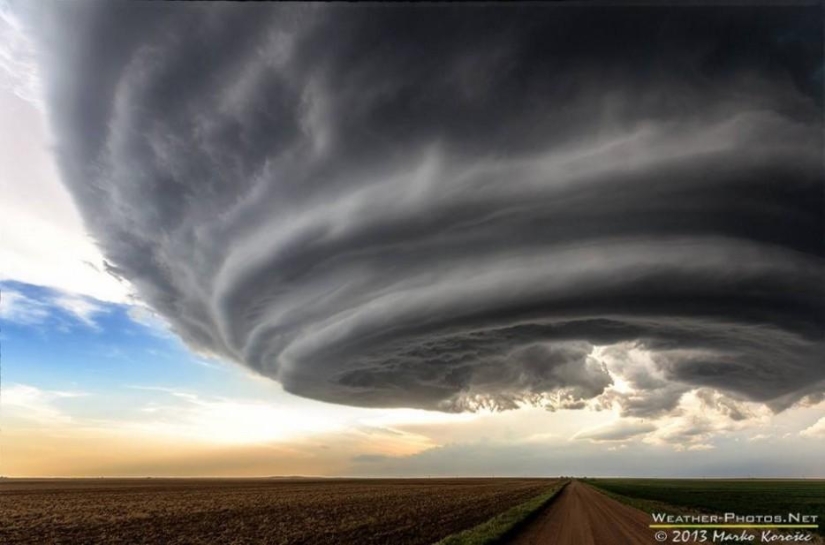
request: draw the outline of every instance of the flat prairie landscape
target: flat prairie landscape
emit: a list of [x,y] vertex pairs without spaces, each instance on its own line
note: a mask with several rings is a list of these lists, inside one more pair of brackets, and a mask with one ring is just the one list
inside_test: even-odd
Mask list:
[[[445,544],[587,545],[644,545],[655,542],[650,512],[681,514],[734,512],[741,515],[799,513],[825,516],[825,481],[817,480],[545,479],[337,479],[264,478],[253,479],[0,479],[0,544],[52,543],[57,544],[93,543],[234,544],[373,544],[430,545],[450,535]],[[810,542],[822,543],[821,535]]]
[[[686,535],[684,530],[671,529],[663,534],[650,528],[652,511],[674,515],[735,513],[739,515],[786,515],[791,512],[818,516],[819,523],[825,515],[825,481],[818,480],[734,479],[730,480],[672,479],[587,479],[582,481],[575,480],[566,485],[546,507],[508,536],[506,543],[516,545],[645,545],[658,542],[682,543],[723,542],[735,541],[714,539],[713,529],[708,530],[707,539]],[[753,543],[765,543],[758,529],[739,529],[733,530],[733,536],[745,532],[753,536]],[[776,529],[772,533],[788,536],[796,531]],[[807,543],[822,543],[821,537],[810,535]],[[802,532],[803,536],[823,531],[821,527]]]
[[629,499],[639,509],[668,511],[667,507],[686,508],[709,513],[733,512],[744,515],[786,514],[790,512],[798,512],[808,515],[818,515],[820,524],[817,533],[825,536],[825,527],[822,523],[825,518],[825,480],[779,479],[596,479],[586,481],[601,489]]
[[553,487],[558,482],[550,479],[396,479],[366,480],[316,479],[5,479],[0,481],[0,544],[55,543],[194,544],[205,543],[238,544],[250,543],[295,544],[430,544],[446,536],[478,524]]

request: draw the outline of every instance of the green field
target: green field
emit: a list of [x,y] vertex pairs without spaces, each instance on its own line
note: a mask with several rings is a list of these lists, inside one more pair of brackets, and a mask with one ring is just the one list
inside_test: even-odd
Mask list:
[[633,499],[629,503],[644,510],[658,510],[663,507],[652,502],[659,502],[673,506],[689,508],[704,512],[715,513],[734,512],[740,515],[774,515],[792,512],[807,515],[819,515],[819,534],[825,536],[825,480],[772,480],[750,479],[725,480],[705,479],[701,480],[687,479],[587,479],[585,482],[611,493]]

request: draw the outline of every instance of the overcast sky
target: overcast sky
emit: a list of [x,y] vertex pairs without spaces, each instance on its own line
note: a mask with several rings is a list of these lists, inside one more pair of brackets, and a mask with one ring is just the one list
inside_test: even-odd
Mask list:
[[[822,94],[823,39],[821,6],[385,6],[3,1],[0,5],[0,135],[4,370],[3,415],[19,438],[0,471],[12,474],[437,474],[820,475],[825,447],[825,269]],[[107,460],[80,455],[90,444],[131,444],[139,438],[143,447]],[[46,454],[57,448],[77,454],[58,461]]]

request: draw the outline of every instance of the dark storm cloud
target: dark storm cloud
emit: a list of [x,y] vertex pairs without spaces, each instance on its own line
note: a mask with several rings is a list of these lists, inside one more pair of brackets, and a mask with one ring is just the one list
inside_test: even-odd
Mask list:
[[820,8],[814,7],[444,7],[320,5],[178,5],[77,2],[30,9],[29,18],[39,38],[62,174],[116,274],[127,277],[190,345],[247,365],[299,395],[345,404],[466,410],[482,406],[508,408],[527,400],[575,408],[603,393],[613,380],[593,347],[631,341],[651,352],[661,383],[631,378],[637,392],[621,401],[627,414],[643,417],[673,407],[688,388],[709,387],[780,409],[823,388],[823,214]]

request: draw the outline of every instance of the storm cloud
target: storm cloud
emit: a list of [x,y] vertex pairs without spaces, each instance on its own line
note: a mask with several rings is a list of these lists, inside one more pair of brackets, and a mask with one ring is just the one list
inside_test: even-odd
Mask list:
[[684,390],[705,387],[780,410],[825,388],[823,357],[825,308],[821,7],[702,7],[245,5],[72,2],[24,8],[37,41],[61,174],[115,274],[127,279],[191,347],[247,366],[301,396],[348,405],[465,410],[515,407],[525,401],[575,409],[604,393],[614,380],[594,349],[626,342],[648,351],[657,378],[638,373],[630,379],[635,394],[617,398],[628,415],[644,416],[673,406]]

